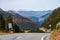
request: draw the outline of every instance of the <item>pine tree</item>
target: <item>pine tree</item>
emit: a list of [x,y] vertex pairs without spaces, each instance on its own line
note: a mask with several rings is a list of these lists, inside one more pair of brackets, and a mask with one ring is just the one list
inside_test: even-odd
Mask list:
[[2,15],[0,13],[0,30],[3,31],[5,30],[5,21]]
[[22,33],[23,32],[19,27],[17,24],[13,23],[13,29],[14,33]]

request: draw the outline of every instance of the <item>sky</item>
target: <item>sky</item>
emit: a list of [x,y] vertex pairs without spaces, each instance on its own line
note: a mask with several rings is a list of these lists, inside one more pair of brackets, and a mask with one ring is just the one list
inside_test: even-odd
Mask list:
[[60,7],[60,0],[0,0],[0,8],[1,8],[5,10],[28,10],[26,11],[31,10],[37,11],[48,10],[52,10],[58,7]]

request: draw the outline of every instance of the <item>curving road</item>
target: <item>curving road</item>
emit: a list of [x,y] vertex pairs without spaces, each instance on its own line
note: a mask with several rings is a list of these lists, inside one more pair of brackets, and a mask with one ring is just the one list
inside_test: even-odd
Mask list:
[[0,35],[0,40],[43,40],[41,39],[45,36],[43,35],[50,35],[50,33],[14,33],[16,34],[12,34]]

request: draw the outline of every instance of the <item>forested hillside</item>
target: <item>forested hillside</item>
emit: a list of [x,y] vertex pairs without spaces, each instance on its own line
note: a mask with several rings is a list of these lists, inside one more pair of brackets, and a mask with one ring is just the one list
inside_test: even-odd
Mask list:
[[[59,23],[60,21],[60,7],[58,8],[53,10],[51,15],[50,15],[48,19],[46,19],[42,26],[48,29],[51,28],[51,30],[57,29],[56,28],[57,23]],[[51,27],[49,27],[50,24]]]

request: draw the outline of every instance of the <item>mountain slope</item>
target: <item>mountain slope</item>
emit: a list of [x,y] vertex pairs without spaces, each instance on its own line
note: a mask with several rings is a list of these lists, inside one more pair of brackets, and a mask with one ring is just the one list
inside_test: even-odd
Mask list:
[[3,16],[6,21],[6,18],[10,15],[11,15],[13,23],[17,24],[18,25],[20,29],[27,30],[35,30],[39,27],[35,21],[34,23],[34,21],[29,19],[29,18],[24,17],[18,14],[11,11],[0,11],[0,14],[3,15]]

